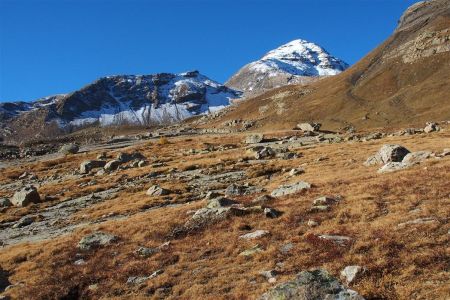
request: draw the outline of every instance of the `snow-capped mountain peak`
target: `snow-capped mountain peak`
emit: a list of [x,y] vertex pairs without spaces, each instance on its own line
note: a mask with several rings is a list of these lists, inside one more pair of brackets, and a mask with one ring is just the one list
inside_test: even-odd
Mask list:
[[234,75],[230,79],[227,83],[228,86],[241,90],[247,94],[252,94],[261,92],[276,87],[288,84],[308,82],[320,76],[325,76],[336,75],[344,70],[349,66],[345,62],[329,54],[325,49],[314,43],[300,39],[296,39],[277,48],[268,52],[259,60],[252,62],[245,66]]

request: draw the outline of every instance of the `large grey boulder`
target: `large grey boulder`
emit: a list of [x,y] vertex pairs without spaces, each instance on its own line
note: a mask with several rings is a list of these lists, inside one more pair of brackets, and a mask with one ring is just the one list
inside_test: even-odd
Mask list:
[[92,169],[98,168],[102,168],[106,165],[106,161],[100,160],[86,160],[88,161],[83,161],[80,165],[80,172],[81,174],[85,174],[89,173]]
[[309,132],[318,131],[320,130],[321,124],[319,123],[299,123],[301,124],[297,124],[297,128],[303,131]]
[[100,247],[111,244],[112,243],[118,240],[118,237],[114,235],[108,233],[102,232],[96,232],[82,238],[79,242],[77,247],[81,250],[85,250],[85,251]]
[[67,154],[74,154],[78,153],[79,149],[79,146],[77,144],[71,143],[70,144],[66,144],[62,146],[59,150],[60,153]]
[[288,185],[283,185],[272,191],[271,196],[275,197],[279,197],[292,194],[299,192],[301,192],[311,188],[311,184],[310,184],[306,182],[301,181],[296,183]]
[[280,284],[268,291],[259,298],[261,300],[341,300],[363,300],[364,298],[355,291],[348,289],[340,282],[326,271],[322,269],[317,269],[310,271],[304,271],[298,274],[294,280]]
[[36,187],[32,186],[28,186],[23,188],[19,191],[15,193],[11,201],[12,204],[16,206],[26,206],[32,203],[39,203],[41,199]]
[[404,147],[399,145],[391,144],[387,144],[382,146],[378,152],[374,155],[368,158],[364,164],[364,165],[368,166],[378,164],[386,164],[392,162],[401,162],[403,159],[410,151]]

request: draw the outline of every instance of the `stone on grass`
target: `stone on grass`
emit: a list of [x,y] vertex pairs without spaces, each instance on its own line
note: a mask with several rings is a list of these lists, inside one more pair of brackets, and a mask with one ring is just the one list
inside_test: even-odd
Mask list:
[[403,159],[410,151],[404,147],[399,145],[391,144],[387,144],[382,146],[380,150],[374,155],[368,158],[364,164],[364,165],[368,166],[378,164],[386,164],[392,162],[401,162]]
[[12,205],[11,201],[7,198],[0,198],[0,207],[8,207]]
[[313,213],[324,212],[329,211],[331,209],[330,206],[326,205],[316,205],[312,207],[311,207],[309,211]]
[[251,239],[255,239],[263,237],[269,234],[269,232],[265,230],[256,230],[256,231],[239,236],[240,239],[247,239],[247,240]]
[[326,240],[331,241],[339,245],[343,246],[345,245],[352,240],[351,238],[346,236],[332,235],[319,235],[318,238]]
[[287,185],[283,185],[272,191],[271,196],[275,197],[279,197],[296,193],[301,192],[307,190],[311,188],[311,184],[301,181],[296,183]]
[[15,193],[11,201],[12,204],[16,206],[26,206],[32,203],[39,203],[40,201],[40,196],[37,190],[34,186],[28,186],[23,188],[19,191]]
[[383,173],[387,173],[405,169],[409,168],[412,165],[399,162],[390,162],[381,167],[377,172],[381,174]]
[[81,174],[85,174],[89,173],[92,169],[99,168],[103,168],[106,164],[106,162],[101,160],[86,160],[88,161],[83,161],[80,165],[80,172]]
[[263,250],[260,245],[255,245],[255,246],[249,249],[243,251],[238,255],[242,256],[246,256],[247,257],[252,256],[257,253],[262,252]]
[[433,153],[430,151],[416,151],[418,152],[413,152],[409,153],[403,158],[402,163],[406,164],[410,164],[410,165],[419,163],[431,157]]
[[89,250],[100,247],[108,245],[118,240],[118,237],[114,235],[108,233],[102,232],[95,232],[84,237],[80,240],[78,244],[78,248],[81,250]]
[[252,200],[253,205],[254,204],[265,205],[270,203],[273,202],[274,199],[275,198],[269,195],[262,195]]
[[142,257],[147,258],[152,256],[160,251],[159,248],[154,248],[140,247],[135,251],[134,252],[135,254]]
[[264,211],[264,215],[268,218],[277,218],[282,215],[282,212],[279,211],[275,209],[271,208],[265,208]]
[[354,291],[343,286],[344,285],[326,271],[322,269],[316,269],[309,271],[304,271],[298,274],[295,279],[278,285],[265,293],[258,299],[263,300],[277,300],[281,299],[286,300],[317,300],[321,299],[328,300],[363,300],[364,298]]
[[427,122],[425,127],[424,130],[425,133],[429,133],[435,131],[439,131],[440,129],[438,125],[436,123],[432,122]]
[[218,197],[208,201],[207,208],[214,208],[227,207],[237,203],[236,201],[223,197]]
[[311,227],[315,227],[319,225],[320,224],[316,221],[311,219],[309,219],[307,223],[307,226]]
[[342,270],[340,274],[342,279],[344,279],[348,285],[349,284],[352,283],[359,279],[365,271],[365,268],[362,267],[357,265],[352,265],[354,266],[347,266]]
[[247,144],[253,144],[262,142],[264,138],[263,134],[252,134],[247,136],[244,141]]
[[313,201],[313,205],[328,205],[333,204],[338,201],[337,200],[331,197],[325,196],[323,196],[318,198]]
[[67,154],[74,154],[78,153],[79,149],[79,146],[73,143],[69,143],[71,144],[66,144],[62,146],[59,150],[60,153]]
[[160,196],[167,195],[171,192],[170,191],[161,187],[157,185],[153,185],[147,190],[146,194],[150,196]]
[[303,131],[309,132],[318,131],[320,130],[321,124],[319,123],[314,123],[310,122],[312,123],[303,123],[297,124],[297,128]]
[[112,160],[108,162],[104,165],[104,170],[107,171],[113,171],[117,169],[122,163],[121,161],[117,160]]
[[234,183],[230,185],[225,189],[225,195],[230,196],[237,196],[244,195],[246,191],[246,187],[241,185],[238,185]]

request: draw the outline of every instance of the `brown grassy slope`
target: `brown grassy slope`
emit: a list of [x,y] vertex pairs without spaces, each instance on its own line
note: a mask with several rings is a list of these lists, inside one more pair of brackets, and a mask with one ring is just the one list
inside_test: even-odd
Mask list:
[[[405,53],[415,52],[415,47],[420,48],[419,42],[423,40],[426,33],[435,32],[435,37],[443,38],[443,46],[450,44],[450,1],[432,1],[438,4],[423,12],[419,11],[415,24],[404,21],[391,37],[348,70],[337,76],[327,78],[307,86],[289,86],[274,90],[242,103],[234,110],[215,123],[219,124],[229,119],[257,119],[264,129],[291,128],[300,121],[321,121],[327,129],[336,129],[350,123],[360,129],[380,127],[396,127],[410,125],[423,125],[425,121],[450,119],[450,52],[448,51],[416,59],[411,62],[404,62]],[[408,12],[407,17],[412,13]]]
[[[290,161],[274,160],[270,163],[275,167],[296,167],[302,164],[307,172],[290,179],[285,173],[278,173],[267,181],[264,177],[250,178],[251,183],[265,186],[269,191],[281,184],[303,180],[313,183],[315,187],[307,193],[278,198],[272,206],[284,212],[279,219],[268,219],[259,214],[232,218],[177,239],[171,237],[172,229],[182,224],[189,218],[187,212],[205,205],[203,201],[135,214],[124,220],[113,220],[78,230],[70,235],[39,243],[11,246],[0,251],[0,265],[11,273],[10,282],[24,284],[8,291],[15,299],[58,299],[72,291],[83,299],[248,299],[254,299],[273,285],[259,275],[259,271],[276,268],[281,272],[277,277],[278,283],[290,279],[299,271],[315,267],[324,267],[335,275],[346,265],[359,264],[368,268],[368,274],[353,287],[367,299],[446,299],[449,293],[448,249],[449,241],[449,193],[450,157],[433,159],[407,170],[381,175],[376,173],[376,167],[363,167],[362,163],[368,155],[375,152],[385,143],[400,143],[412,151],[429,150],[437,152],[450,147],[450,137],[448,131],[426,135],[388,138],[365,143],[353,143],[322,145],[309,149],[297,150],[304,156]],[[83,212],[95,219],[98,212],[104,213],[134,210],[133,206],[156,200],[144,195],[146,185],[137,191],[129,191],[112,200],[89,207]],[[82,236],[97,229],[113,233],[120,237],[119,243],[84,254],[86,265],[77,266],[72,263],[78,259],[76,244]],[[181,169],[189,164],[214,165],[220,162],[235,162],[246,154],[243,148],[211,154],[197,154],[168,162],[168,167],[177,167]],[[201,142],[217,143],[223,137],[202,137],[189,141],[158,146],[158,159],[172,158],[183,148],[201,148]],[[313,199],[319,196],[341,194],[345,198],[328,213],[308,213]],[[166,250],[147,259],[133,255],[133,251],[140,246],[157,246],[170,239],[172,245]],[[321,241],[315,234],[345,234],[354,240],[344,247]],[[158,269],[164,269],[164,273],[140,287],[125,284],[128,276],[146,276]],[[237,236],[249,232],[246,228],[270,230],[270,236],[251,242],[239,240]],[[399,227],[397,224],[422,217],[434,217],[436,223]],[[237,254],[259,243],[264,251],[248,259]],[[293,250],[286,254],[279,252],[280,247],[290,242],[294,244]],[[321,225],[310,229],[305,223],[310,219],[317,220]],[[149,146],[140,146],[140,150],[148,156],[155,154]],[[235,142],[242,137],[230,136],[225,142]],[[126,174],[133,176],[139,170],[126,170]],[[244,204],[249,202],[245,197],[236,199]],[[322,161],[316,161],[320,157],[328,157]]]

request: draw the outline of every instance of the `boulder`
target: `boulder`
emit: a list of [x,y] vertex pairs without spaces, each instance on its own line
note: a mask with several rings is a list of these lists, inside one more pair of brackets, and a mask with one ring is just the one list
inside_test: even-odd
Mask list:
[[80,165],[80,172],[81,174],[85,174],[89,173],[92,169],[97,168],[102,168],[106,165],[106,161],[98,160],[86,160],[88,161],[83,161]]
[[116,170],[122,163],[121,161],[117,160],[112,160],[108,162],[104,165],[104,170],[109,172],[112,171]]
[[258,147],[254,147],[249,150],[254,156],[257,160],[271,158],[275,157],[276,153],[271,147],[261,146],[256,146]]
[[368,158],[364,164],[364,165],[368,166],[376,164],[386,164],[392,162],[401,162],[403,159],[410,151],[404,147],[399,145],[391,144],[387,144],[382,146],[380,150],[374,155]]
[[429,132],[439,131],[440,129],[438,125],[436,123],[432,122],[427,122],[425,127],[424,130],[425,133],[431,133]]
[[326,196],[322,196],[322,197],[317,198],[313,201],[313,205],[315,206],[320,205],[328,205],[333,204],[338,201],[334,198]]
[[230,199],[223,197],[218,197],[208,201],[207,208],[214,208],[227,207],[238,203]]
[[411,166],[410,164],[406,164],[402,162],[391,162],[382,166],[377,172],[381,174],[383,173],[387,173],[405,169],[410,167]]
[[279,197],[292,194],[299,192],[301,192],[311,188],[311,184],[310,184],[306,182],[301,181],[296,183],[288,185],[283,185],[272,191],[271,196],[275,197]]
[[254,144],[262,142],[264,138],[263,134],[251,134],[253,135],[249,135],[245,138],[244,143],[249,144]]
[[297,124],[297,128],[303,131],[310,132],[319,131],[321,124],[319,123],[299,123],[301,124]]
[[322,269],[316,269],[309,271],[304,271],[298,274],[294,280],[280,284],[268,291],[259,298],[261,300],[276,300],[280,299],[287,300],[303,300],[322,299],[357,300],[361,300],[365,299],[355,291],[348,289],[340,282],[326,271]]
[[346,281],[347,284],[353,283],[354,282],[359,279],[360,279],[361,275],[365,272],[365,268],[362,267],[357,265],[352,265],[354,266],[347,266],[342,270],[340,274],[342,279]]
[[108,233],[102,232],[96,232],[82,238],[79,242],[78,244],[78,248],[85,251],[104,246],[108,245],[118,240],[118,237],[114,235]]
[[234,183],[230,185],[225,189],[225,195],[230,196],[237,196],[244,195],[246,192],[246,187],[244,186],[238,185]]
[[328,235],[324,234],[326,235],[319,235],[318,237],[321,239],[333,242],[341,246],[343,246],[345,245],[352,240],[351,238],[346,236],[332,235]]
[[169,190],[162,188],[161,187],[157,185],[153,185],[147,190],[146,194],[150,196],[160,196],[167,195],[171,192]]
[[122,152],[119,152],[117,155],[116,160],[121,161],[119,162],[125,163],[129,162],[133,160],[145,160],[145,158],[141,153],[137,152],[132,153],[130,154]]
[[74,154],[78,153],[79,149],[79,146],[77,144],[71,143],[70,144],[66,144],[62,146],[59,150],[60,153],[67,154]]
[[269,195],[262,195],[252,200],[252,203],[255,204],[263,205],[263,206],[272,202],[273,202],[274,199],[275,198]]
[[276,218],[282,215],[282,212],[272,208],[265,208],[263,212],[264,212],[264,215],[268,218]]
[[16,206],[26,206],[32,203],[39,203],[41,199],[39,194],[37,190],[34,186],[28,186],[23,188],[19,191],[15,193],[11,201],[12,204]]
[[431,157],[433,153],[430,151],[416,151],[418,152],[413,152],[409,153],[403,158],[402,163],[411,165],[419,163]]
[[8,198],[0,198],[0,207],[8,207],[12,205],[12,204]]

